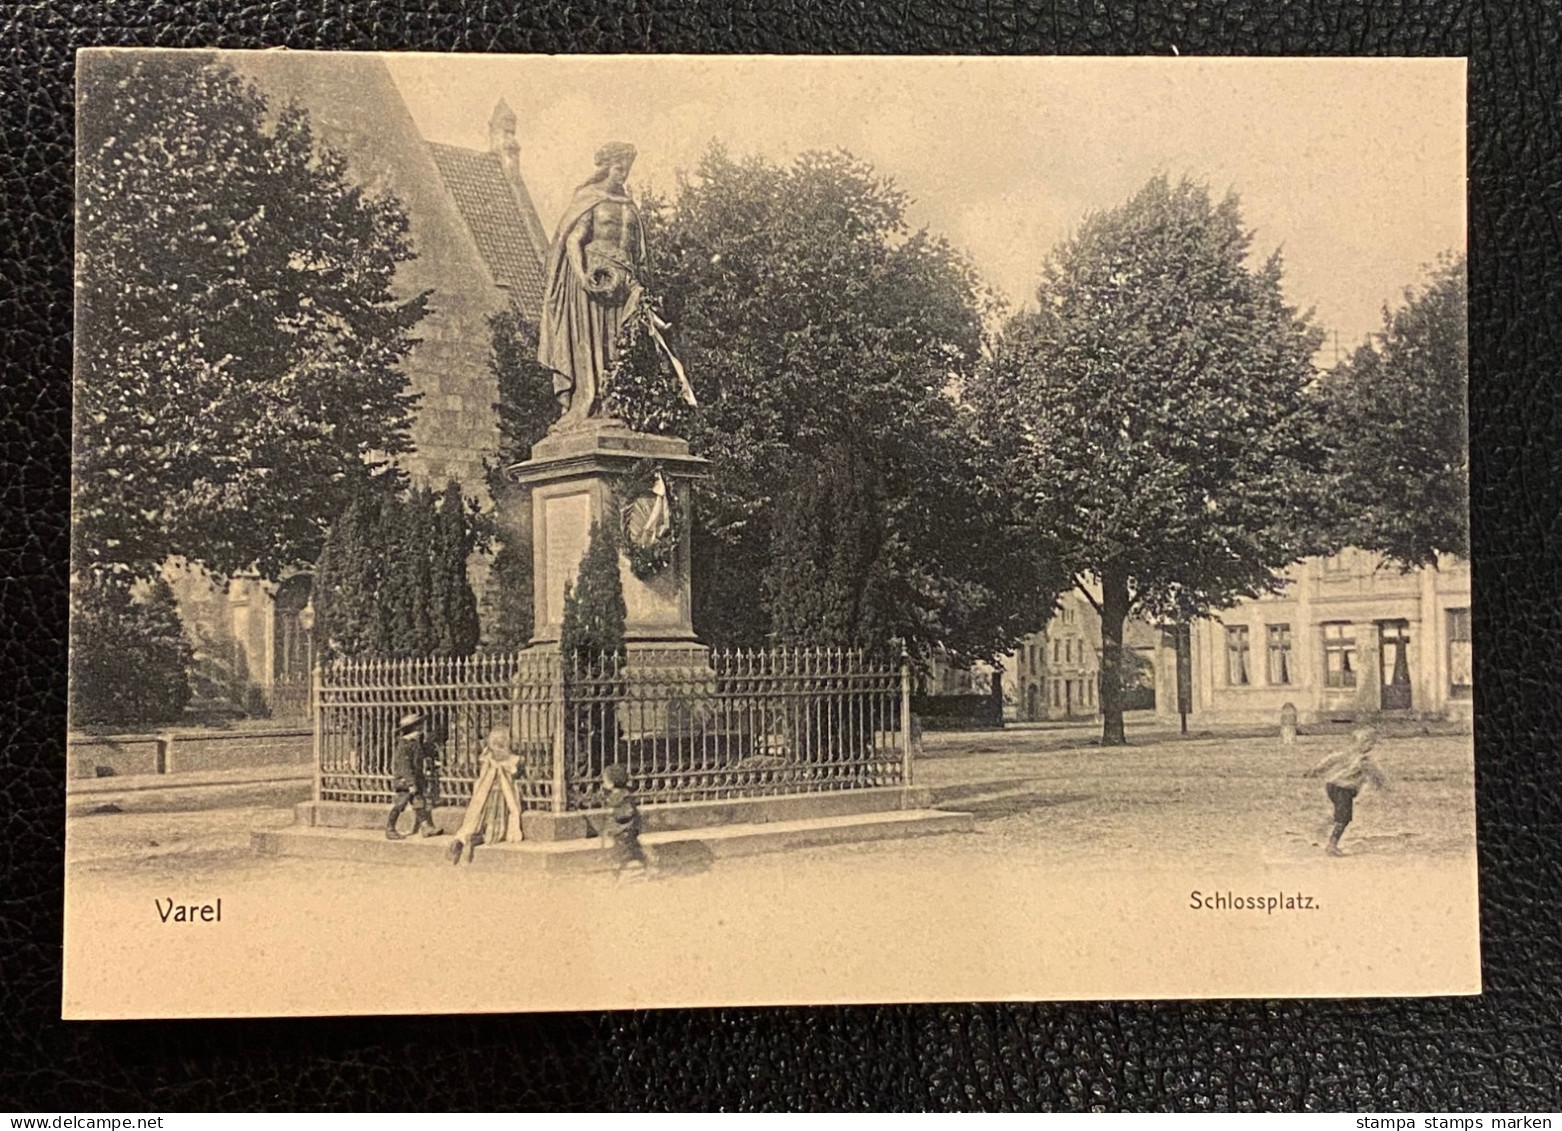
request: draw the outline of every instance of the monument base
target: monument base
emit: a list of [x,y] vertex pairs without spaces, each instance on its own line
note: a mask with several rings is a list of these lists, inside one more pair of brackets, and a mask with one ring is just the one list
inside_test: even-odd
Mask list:
[[667,567],[648,577],[637,577],[621,548],[618,567],[626,607],[625,642],[633,652],[700,648],[691,622],[689,521],[691,482],[706,475],[707,460],[691,455],[686,440],[636,432],[614,418],[591,418],[583,425],[553,430],[532,449],[531,459],[506,469],[507,477],[529,489],[534,575],[534,646],[556,645],[561,635],[565,586],[575,582],[595,524],[611,521],[622,546],[625,535],[623,506],[634,501],[618,498],[617,488],[640,462],[649,460],[666,482],[671,512],[681,517],[679,535]]

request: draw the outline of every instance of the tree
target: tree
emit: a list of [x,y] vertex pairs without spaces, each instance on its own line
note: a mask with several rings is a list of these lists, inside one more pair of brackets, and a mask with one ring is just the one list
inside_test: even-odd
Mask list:
[[1340,541],[1385,554],[1406,569],[1436,564],[1440,554],[1469,556],[1467,265],[1462,256],[1445,256],[1422,287],[1406,290],[1402,307],[1384,311],[1384,329],[1329,374],[1322,385],[1335,444],[1336,489],[1345,503]]
[[435,583],[432,558],[437,552],[437,515],[432,493],[425,487],[414,488],[398,505],[387,506],[382,512],[384,526],[379,540],[387,552],[386,589],[382,600],[388,635],[382,651],[396,656],[418,656],[436,654],[439,631],[435,621]]
[[532,551],[529,541],[514,540],[506,534],[500,540],[483,595],[482,642],[485,649],[496,651],[523,649],[529,642],[535,629],[534,620]]
[[627,610],[623,595],[619,570],[619,553],[613,522],[593,522],[587,550],[581,561],[575,584],[566,587],[561,628],[560,649],[566,661],[592,665],[607,657],[617,657],[623,650]]
[[[1284,303],[1278,253],[1253,269],[1247,265],[1250,243],[1234,194],[1215,205],[1205,186],[1156,177],[1124,205],[1089,217],[1049,257],[1037,295],[1039,308],[1011,319],[976,394],[987,431],[1007,434],[1038,515],[1057,535],[1054,552],[1102,617],[1102,744],[1122,744],[1123,624],[1131,610],[1164,623],[1184,621],[1281,587],[1280,569],[1319,547],[1331,522],[1320,411],[1311,359],[1323,337],[1310,319]],[[1099,582],[1099,598],[1085,582]]]
[[78,307],[73,554],[76,569],[121,568],[147,578],[175,554],[222,574],[253,568],[270,577],[319,556],[327,526],[367,482],[397,474],[385,460],[408,449],[413,395],[398,364],[414,342],[409,334],[424,312],[424,296],[399,301],[390,290],[397,264],[413,257],[406,216],[395,198],[365,193],[347,181],[343,158],[315,145],[306,113],[292,105],[272,114],[261,94],[225,67],[195,56],[117,54],[89,59],[81,80],[78,198]]
[[983,318],[995,307],[969,264],[942,240],[905,224],[905,195],[850,155],[810,153],[783,167],[753,157],[739,162],[713,147],[671,201],[646,200],[653,289],[660,297],[700,404],[684,418],[693,450],[711,460],[711,476],[695,489],[695,629],[714,644],[756,646],[771,640],[883,648],[895,637],[923,655],[939,647],[964,658],[988,658],[1045,621],[1057,587],[1033,542],[1038,535],[992,446],[977,430],[958,390],[974,373],[983,348]]
[[504,469],[529,458],[531,448],[544,437],[559,414],[559,406],[553,394],[551,371],[537,361],[538,333],[537,326],[518,312],[507,310],[490,315],[491,349],[489,368],[495,379],[499,398],[495,406],[500,436],[498,459],[489,469],[488,482],[491,494],[497,499],[517,489],[504,475]]
[[476,649],[480,633],[476,598],[468,579],[467,563],[475,548],[475,514],[470,514],[458,483],[449,481],[439,503],[436,536],[431,557],[432,591],[431,607],[436,637],[433,651],[447,655],[468,655]]
[[586,781],[595,780],[608,763],[616,759],[619,742],[618,706],[628,689],[623,665],[626,610],[619,570],[619,553],[614,522],[605,521],[592,524],[589,542],[574,584],[565,586],[560,642],[567,755]]
[[404,497],[377,491],[361,491],[330,530],[316,568],[312,599],[316,610],[316,633],[327,655],[423,656],[471,654],[478,642],[476,600],[467,578],[466,564],[477,537],[477,523],[455,483],[448,484],[438,505],[428,488],[416,488]]
[[72,581],[72,599],[69,706],[71,726],[132,726],[172,722],[181,716],[192,695],[187,672],[193,653],[183,636],[172,590],[161,578],[135,585],[127,575],[115,576],[101,571],[77,574]]
[[385,570],[391,558],[381,540],[384,527],[382,515],[387,502],[381,493],[360,490],[330,530],[315,569],[311,600],[316,610],[315,633],[325,655],[357,656],[383,651],[388,634],[382,600]]
[[529,490],[509,480],[506,469],[529,458],[532,447],[544,437],[560,411],[553,393],[551,372],[537,361],[537,326],[516,311],[502,311],[490,316],[491,344],[490,366],[500,396],[495,406],[500,434],[498,459],[488,467],[487,483],[497,508],[489,533],[497,547],[484,597],[482,623],[485,646],[497,649],[521,648],[529,642],[534,628],[532,547]]

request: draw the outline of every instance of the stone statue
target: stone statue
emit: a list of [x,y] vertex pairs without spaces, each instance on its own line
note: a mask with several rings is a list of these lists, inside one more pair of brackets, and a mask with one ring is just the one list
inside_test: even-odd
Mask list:
[[[576,427],[600,415],[605,380],[616,357],[619,332],[643,301],[642,280],[646,257],[645,238],[639,210],[624,187],[637,152],[631,144],[610,141],[595,153],[596,172],[578,188],[559,225],[545,265],[543,306],[539,336],[538,361],[553,371],[553,387],[564,413],[554,428]],[[647,328],[677,373],[685,401],[694,403],[691,387],[661,333],[668,326],[651,310]]]

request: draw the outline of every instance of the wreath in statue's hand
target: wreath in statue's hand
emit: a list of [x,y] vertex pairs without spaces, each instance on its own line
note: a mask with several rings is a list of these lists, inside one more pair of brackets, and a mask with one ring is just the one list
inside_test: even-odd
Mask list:
[[624,550],[633,574],[641,580],[649,580],[669,567],[683,535],[684,517],[674,492],[656,461],[651,459],[642,459],[632,466],[617,486]]
[[630,278],[628,271],[621,265],[603,257],[588,254],[586,260],[587,269],[584,284],[586,289],[590,294],[609,301],[620,301],[628,289]]

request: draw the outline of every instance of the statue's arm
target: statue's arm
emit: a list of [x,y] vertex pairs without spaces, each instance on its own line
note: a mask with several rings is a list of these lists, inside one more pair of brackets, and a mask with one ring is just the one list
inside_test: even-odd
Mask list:
[[589,210],[573,227],[566,237],[565,248],[568,259],[578,279],[583,282],[587,279],[585,255],[585,248],[590,239],[591,229],[591,215]]

